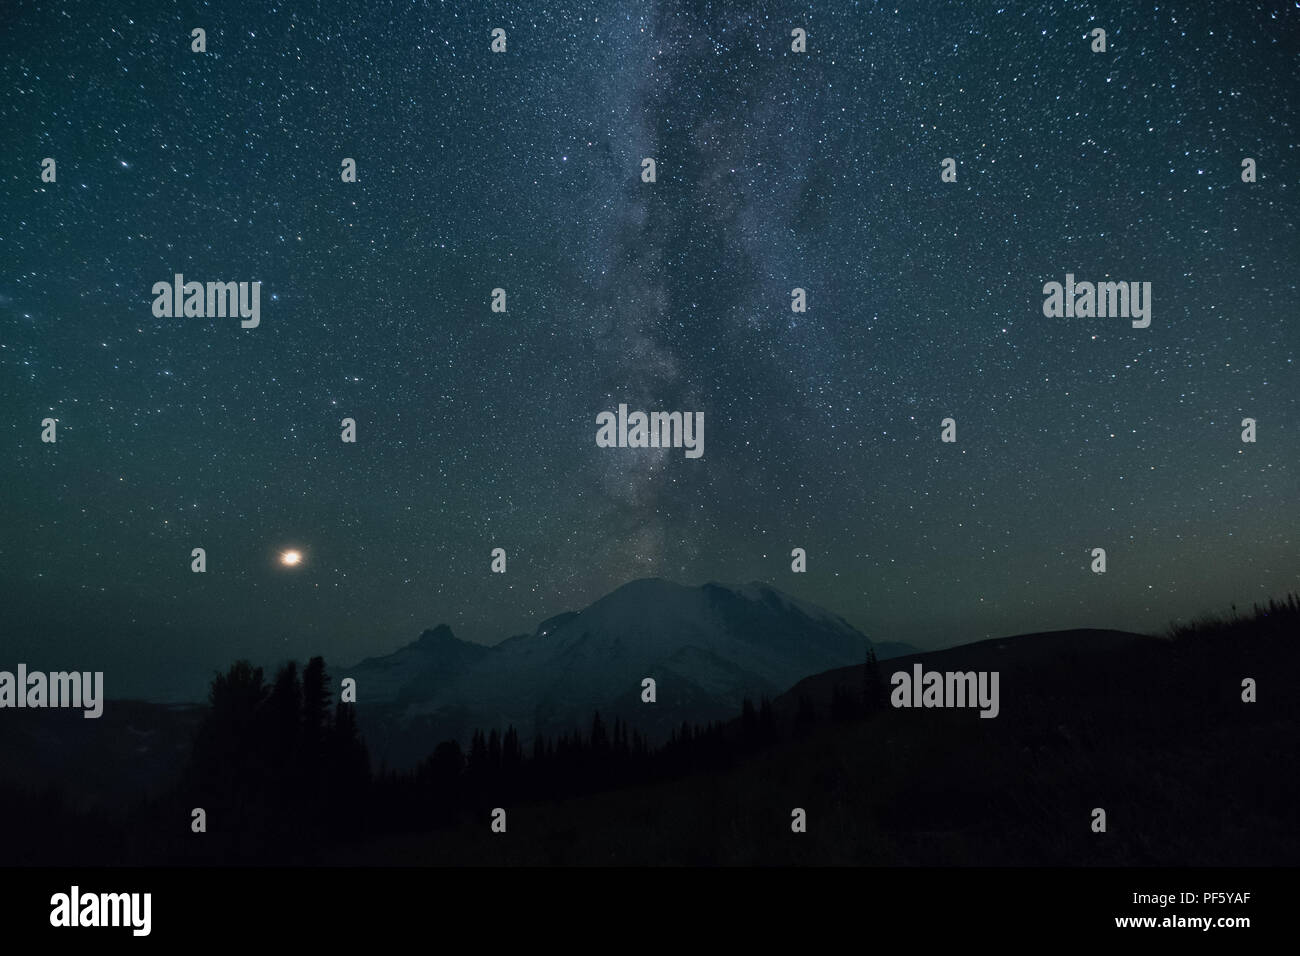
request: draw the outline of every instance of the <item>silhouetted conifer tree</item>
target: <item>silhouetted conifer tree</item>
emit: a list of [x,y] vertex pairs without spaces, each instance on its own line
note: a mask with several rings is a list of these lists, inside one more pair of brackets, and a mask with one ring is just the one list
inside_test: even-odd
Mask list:
[[752,747],[758,740],[758,719],[752,701],[746,696],[742,703],[742,732],[743,742],[746,747]]
[[863,703],[865,714],[870,715],[880,710],[886,701],[885,684],[882,672],[874,648],[868,648],[863,677]]
[[486,769],[489,760],[487,742],[482,730],[477,728],[473,734],[469,753],[466,763],[466,772],[473,774],[480,774]]
[[765,696],[761,701],[758,723],[758,734],[760,743],[764,746],[771,746],[777,740],[777,731],[773,711],[770,701]]
[[266,732],[268,690],[261,668],[254,668],[248,661],[239,660],[224,674],[215,675],[209,694],[210,709],[196,732],[187,789],[194,795],[193,805],[203,806],[211,818],[227,820],[227,829],[220,838],[210,841],[207,849],[217,857],[238,861],[257,860],[267,853],[274,831],[271,794],[275,769]]
[[517,731],[511,724],[507,729],[502,741],[502,766],[503,772],[508,779],[515,779],[523,763],[524,758]]
[[364,824],[364,811],[371,781],[369,757],[367,749],[359,734],[352,704],[338,702],[325,746],[328,759],[324,783],[332,828],[338,832],[350,835],[360,832]]
[[302,744],[304,750],[313,760],[322,749],[328,728],[332,695],[323,657],[317,656],[310,659],[303,671],[302,678]]
[[598,711],[593,716],[590,748],[593,754],[599,757],[605,755],[610,747],[605,726]]

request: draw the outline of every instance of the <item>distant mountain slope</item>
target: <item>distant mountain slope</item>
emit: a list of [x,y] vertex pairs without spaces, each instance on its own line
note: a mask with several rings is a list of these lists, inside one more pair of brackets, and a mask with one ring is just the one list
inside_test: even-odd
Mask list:
[[[555,734],[587,724],[594,709],[621,718],[656,741],[684,721],[700,722],[731,717],[745,697],[776,696],[805,676],[862,661],[871,641],[839,616],[760,583],[733,589],[713,582],[696,588],[654,578],[631,581],[584,609],[548,618],[530,635],[517,635],[490,649],[457,640],[444,625],[388,657],[369,659],[341,672],[357,679],[359,711],[364,729],[383,757],[398,765],[428,753],[442,736],[463,738],[475,727],[517,727],[525,740],[537,733]],[[657,703],[641,703],[642,681],[647,677],[656,680]]]
[[347,675],[364,681],[367,698],[391,703],[421,698],[446,685],[474,664],[491,654],[492,648],[459,640],[445,624],[422,633],[418,640],[387,656],[366,659],[348,670]]

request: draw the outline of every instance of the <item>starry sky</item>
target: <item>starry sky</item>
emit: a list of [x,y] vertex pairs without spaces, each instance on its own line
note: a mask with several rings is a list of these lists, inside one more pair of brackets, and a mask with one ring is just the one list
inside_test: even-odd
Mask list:
[[[241,655],[265,662],[320,653],[337,664],[391,651],[441,621],[463,638],[490,644],[646,575],[689,583],[764,581],[839,613],[874,638],[933,646],[1033,630],[1090,625],[1158,630],[1172,620],[1281,594],[1300,585],[1300,335],[1296,85],[1300,3],[963,3],[145,3],[10,3],[0,41],[0,431],[2,664],[106,670],[110,696],[201,697],[209,673]],[[595,416],[623,402],[632,409],[704,411],[706,453],[597,448]],[[262,281],[261,327],[243,330],[237,318],[154,318],[151,287],[179,272],[197,281]],[[1042,285],[1075,277],[1152,282],[1152,326],[1135,330],[1125,318],[1044,318]],[[1091,548],[1107,548],[1108,573],[1090,573]],[[790,572],[791,548],[808,549],[807,574]],[[492,548],[507,549],[507,574],[489,573]],[[956,418],[958,442],[940,443],[940,419]],[[808,30],[808,53],[791,53],[791,28]],[[56,445],[39,441],[44,417],[59,420]],[[1242,418],[1258,419],[1258,443],[1242,444]],[[191,548],[206,548],[208,572],[190,572]],[[190,52],[191,28],[207,30],[207,53]],[[357,443],[340,441],[341,418],[357,420]],[[1241,182],[1242,158],[1257,159],[1258,182]],[[807,289],[808,312],[791,312],[792,288]],[[306,557],[290,570],[275,560],[289,546]],[[1089,50],[1095,26],[1107,29],[1108,52]],[[342,158],[357,160],[357,183],[340,181]],[[657,160],[657,183],[641,182],[642,158]],[[957,159],[957,182],[940,182],[943,158]],[[506,29],[507,52],[490,52],[492,28]],[[57,182],[40,181],[45,156],[57,159]],[[496,287],[507,289],[507,313],[489,310]]]

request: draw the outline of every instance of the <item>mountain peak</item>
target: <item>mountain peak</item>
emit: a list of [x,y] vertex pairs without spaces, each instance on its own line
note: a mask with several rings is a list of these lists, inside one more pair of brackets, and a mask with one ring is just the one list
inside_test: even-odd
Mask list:
[[662,577],[654,576],[633,579],[614,589],[605,597],[610,597],[617,594],[626,593],[650,592],[681,589],[685,590],[686,586]]
[[463,643],[456,638],[448,625],[444,624],[440,624],[434,628],[425,630],[418,639],[417,643],[424,645],[452,642]]

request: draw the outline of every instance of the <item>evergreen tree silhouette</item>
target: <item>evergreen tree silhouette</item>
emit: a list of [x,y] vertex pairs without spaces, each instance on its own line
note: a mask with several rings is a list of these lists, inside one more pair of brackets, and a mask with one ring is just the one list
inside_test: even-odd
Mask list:
[[885,681],[874,648],[868,647],[863,677],[863,703],[866,714],[870,715],[880,711],[886,702]]
[[315,756],[321,750],[327,732],[332,696],[323,658],[317,656],[310,659],[302,673],[302,745],[309,755]]
[[273,768],[263,724],[266,716],[264,708],[268,693],[261,668],[238,659],[225,674],[216,674],[209,690],[210,709],[197,730],[191,756],[187,788],[195,804],[204,807],[210,817],[228,821],[221,839],[210,841],[212,854],[236,860],[253,860],[264,854],[274,829],[270,816],[267,795]]
[[328,733],[326,749],[328,760],[325,785],[330,796],[330,814],[335,830],[343,834],[354,835],[362,830],[365,805],[371,781],[369,754],[358,730],[353,705],[341,701],[336,705],[334,719]]
[[277,771],[287,775],[300,761],[299,749],[301,738],[300,715],[302,700],[301,686],[295,662],[291,661],[283,665],[278,672],[266,702],[263,722],[265,727],[266,741]]
[[605,755],[610,747],[606,729],[598,711],[594,715],[592,725],[590,748],[593,754],[598,757]]
[[743,744],[746,749],[753,747],[758,742],[758,719],[751,698],[745,697],[742,703],[742,721],[741,719]]
[[472,736],[470,749],[467,759],[466,772],[480,772],[486,767],[488,760],[488,755],[486,738],[481,729],[476,729]]
[[770,701],[765,696],[761,701],[758,723],[758,738],[761,745],[765,747],[770,746],[777,741],[777,733],[775,719]]
[[524,756],[517,732],[513,725],[509,725],[505,734],[502,739],[502,769],[503,777],[512,782],[517,782],[521,768],[524,762]]
[[449,783],[458,779],[464,771],[465,765],[465,757],[458,743],[454,740],[448,740],[440,743],[428,760],[429,765],[435,779],[445,783]]

